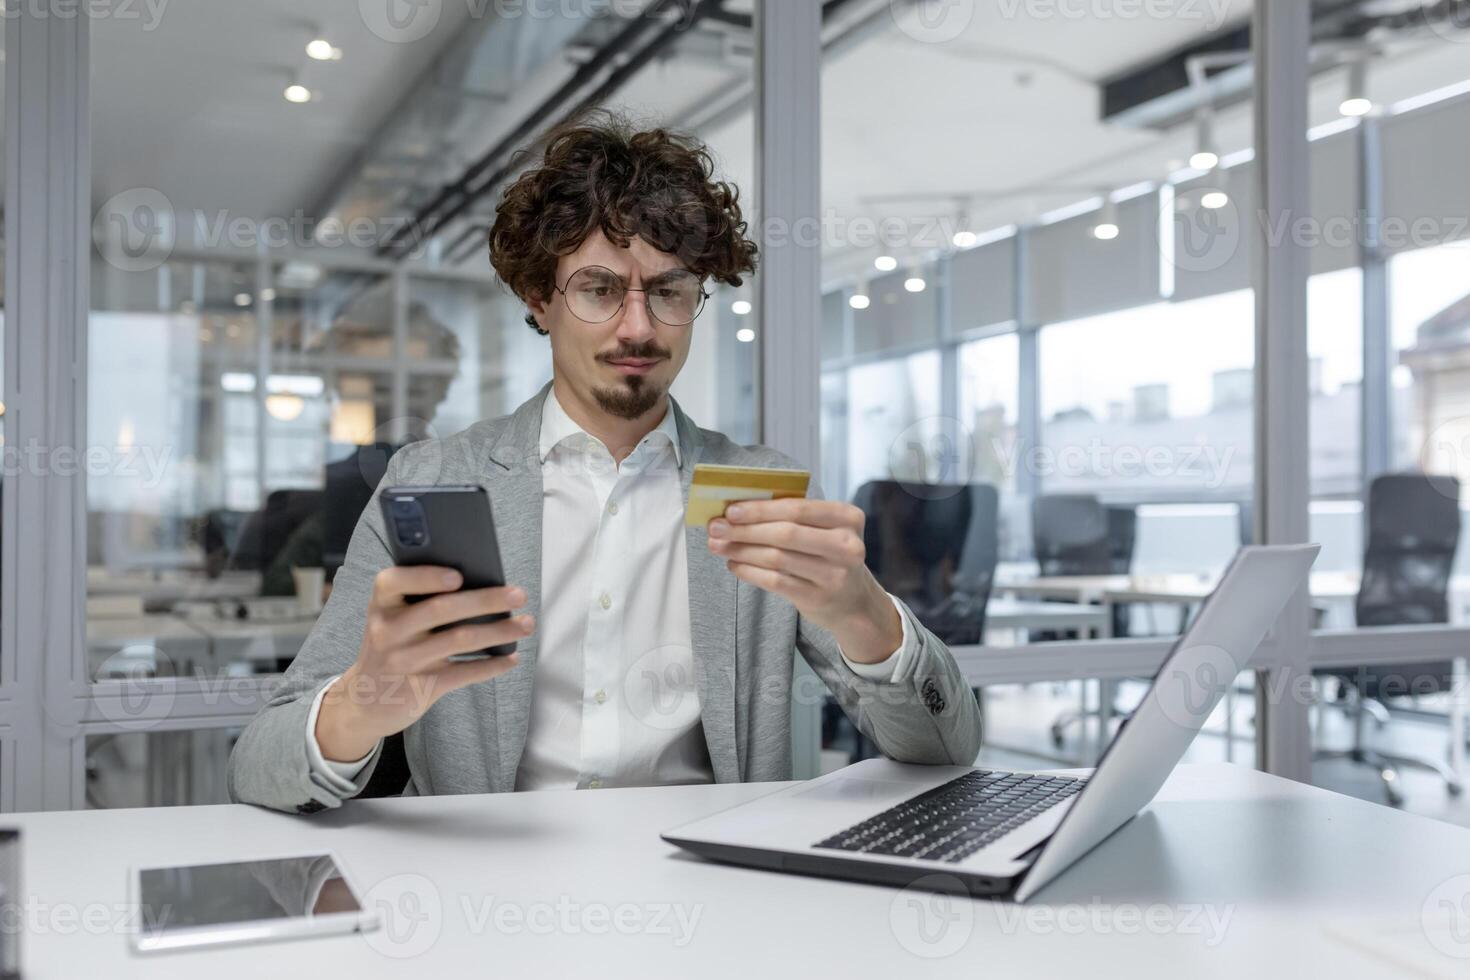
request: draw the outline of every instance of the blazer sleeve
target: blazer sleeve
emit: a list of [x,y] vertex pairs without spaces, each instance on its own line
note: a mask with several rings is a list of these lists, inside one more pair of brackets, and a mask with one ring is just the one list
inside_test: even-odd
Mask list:
[[[363,790],[371,776],[380,752],[351,781],[350,793],[313,772],[309,759],[306,729],[314,698],[325,684],[355,663],[363,636],[367,608],[376,574],[392,564],[376,490],[357,522],[343,564],[334,578],[332,592],[306,641],[260,711],[237,740],[229,762],[227,782],[231,799],[289,812],[310,813],[337,806]],[[400,483],[404,458],[412,449],[403,449],[391,458],[379,487]]]
[[[834,696],[845,713],[884,755],[898,761],[915,763],[973,765],[982,741],[982,720],[978,703],[947,646],[925,627],[906,604],[895,598],[907,630],[914,637],[915,648],[892,679],[875,680],[862,677],[848,666],[832,633],[799,616],[796,648]],[[811,496],[819,499],[821,490],[813,485]]]

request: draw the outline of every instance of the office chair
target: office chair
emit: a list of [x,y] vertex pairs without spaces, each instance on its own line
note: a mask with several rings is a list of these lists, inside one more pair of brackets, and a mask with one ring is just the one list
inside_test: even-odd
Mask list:
[[274,490],[267,496],[264,507],[245,518],[235,535],[235,543],[230,556],[229,568],[241,570],[265,570],[270,566],[295,529],[307,518],[317,512],[322,504],[323,492],[319,490],[295,489]]
[[[1093,495],[1042,495],[1033,502],[1033,544],[1041,576],[1126,574],[1130,571],[1136,540],[1137,514],[1133,508],[1105,506]],[[1101,714],[1100,710],[1084,709],[1063,712],[1053,723],[1050,730],[1053,743],[1060,748],[1069,727]],[[1128,636],[1129,607],[1120,604],[1113,608],[1113,636]],[[1036,637],[1043,641],[1058,638],[1058,634],[1048,631]],[[1115,711],[1114,717],[1125,718],[1127,714]]]
[[[864,540],[867,566],[883,587],[910,607],[922,624],[950,646],[983,643],[986,606],[992,589],[998,557],[998,492],[994,486],[979,484],[959,485],[919,484],[882,480],[863,484],[854,495],[854,502],[865,514]],[[829,702],[823,711],[823,736],[826,743],[834,742],[842,722],[841,710]],[[865,740],[857,734],[853,762],[865,757]]]
[[406,757],[404,734],[399,732],[384,739],[377,764],[363,789],[354,799],[384,798],[401,796],[410,779],[410,772]]
[[[1448,589],[1460,533],[1459,482],[1455,477],[1403,473],[1378,476],[1369,489],[1362,577],[1354,608],[1358,626],[1414,625],[1449,622]],[[1337,703],[1353,721],[1353,746],[1345,750],[1319,750],[1314,758],[1344,758],[1377,768],[1389,803],[1396,806],[1404,802],[1397,769],[1408,765],[1438,774],[1453,796],[1463,791],[1459,777],[1447,766],[1435,760],[1380,751],[1365,744],[1365,720],[1372,715],[1380,729],[1389,719],[1387,698],[1450,691],[1454,664],[1445,661],[1317,671],[1316,676],[1337,681]]]
[[866,516],[864,539],[867,566],[886,590],[908,604],[925,626],[947,644],[973,644],[982,642],[986,604],[992,587],[998,556],[998,494],[993,486],[910,484],[885,479],[860,486],[853,500]]

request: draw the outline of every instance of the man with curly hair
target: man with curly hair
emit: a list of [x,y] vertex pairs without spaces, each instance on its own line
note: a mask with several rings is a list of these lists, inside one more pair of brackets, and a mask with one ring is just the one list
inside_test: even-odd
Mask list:
[[[490,494],[508,586],[459,591],[459,577],[448,569],[393,567],[378,506],[365,509],[318,625],[270,702],[240,737],[231,760],[230,787],[235,799],[309,813],[368,791],[431,794],[786,779],[791,777],[790,708],[793,696],[819,698],[821,690],[793,690],[793,657],[799,652],[856,725],[884,754],[904,762],[972,764],[981,742],[979,711],[947,648],[877,583],[864,564],[862,511],[821,498],[739,502],[707,527],[686,528],[683,514],[696,463],[797,468],[802,464],[766,447],[743,447],[693,424],[668,393],[696,338],[712,280],[737,287],[758,259],[733,186],[715,179],[710,153],[691,138],[597,113],[551,133],[533,164],[504,192],[490,236],[490,259],[500,278],[526,304],[528,325],[550,338],[554,381],[508,417],[484,421],[453,437],[414,444],[393,456],[382,485],[478,484]],[[516,642],[516,654],[481,661],[451,662],[448,656]],[[515,613],[490,625],[453,625],[476,615]]]

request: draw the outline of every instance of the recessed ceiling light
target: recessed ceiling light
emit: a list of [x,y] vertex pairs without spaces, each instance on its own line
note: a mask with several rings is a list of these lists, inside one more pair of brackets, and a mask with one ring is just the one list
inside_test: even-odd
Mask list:
[[895,257],[885,255],[877,257],[874,261],[874,265],[877,270],[883,272],[890,272],[897,268],[898,263]]
[[1110,241],[1115,239],[1120,235],[1120,230],[1117,224],[1110,222],[1101,222],[1092,229],[1092,233],[1095,238],[1102,241]]
[[849,297],[848,303],[851,308],[855,310],[866,310],[870,305],[870,297],[863,293],[855,293]]
[[263,302],[269,302],[274,300],[276,296],[276,290],[272,287],[266,287],[260,291],[260,297]]
[[312,92],[305,86],[299,83],[292,83],[286,87],[283,94],[287,101],[296,104],[303,104],[311,101],[312,97]]
[[1362,117],[1367,115],[1373,110],[1373,104],[1371,100],[1365,97],[1355,97],[1344,100],[1340,105],[1339,110],[1344,117]]
[[731,305],[731,309],[734,314],[738,316],[746,316],[752,312],[752,305],[748,300],[741,299],[734,301]]
[[1214,210],[1224,208],[1229,202],[1228,195],[1222,191],[1211,191],[1204,194],[1201,198],[1201,206],[1207,209]]
[[250,293],[242,292],[235,295],[234,301],[237,306],[246,307],[250,305],[251,301]]
[[1191,167],[1196,170],[1205,171],[1213,170],[1219,163],[1219,155],[1211,150],[1200,150],[1191,156],[1189,162]]
[[956,248],[968,248],[974,246],[978,240],[978,236],[973,231],[963,230],[955,233],[952,240]]
[[904,284],[904,288],[911,293],[919,293],[924,291],[927,285],[925,280],[922,277],[914,276],[907,279]]
[[310,41],[306,47],[306,52],[313,60],[326,61],[340,60],[342,54],[341,49],[335,47],[326,39],[319,37]]
[[736,333],[736,340],[743,343],[749,343],[754,341],[756,335],[754,330],[748,327],[739,329]]

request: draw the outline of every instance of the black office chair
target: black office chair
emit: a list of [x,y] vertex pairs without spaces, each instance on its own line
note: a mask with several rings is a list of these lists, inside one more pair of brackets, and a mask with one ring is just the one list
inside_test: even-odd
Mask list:
[[363,790],[355,798],[360,799],[383,798],[401,796],[410,779],[410,772],[406,757],[404,734],[400,732],[385,738],[377,763]]
[[[1094,495],[1042,495],[1033,502],[1033,545],[1041,576],[1126,574],[1130,572],[1136,540],[1137,514],[1133,508],[1104,506]],[[1087,718],[1101,716],[1099,711],[1084,708],[1065,712],[1056,718],[1050,729],[1054,745],[1063,745],[1066,730],[1073,725],[1084,723]],[[1115,637],[1128,636],[1130,608],[1119,603],[1112,608],[1112,630]],[[1035,638],[1042,641],[1058,639],[1060,635],[1047,630]],[[1126,713],[1114,710],[1114,717],[1126,718]]]
[[1113,562],[1112,549],[1108,540],[1109,524],[1107,510],[1095,496],[1076,494],[1054,494],[1038,496],[1032,504],[1032,530],[1034,554],[1042,577],[1110,574]]
[[[906,603],[929,630],[949,645],[983,643],[986,607],[992,589],[998,557],[998,494],[995,487],[981,484],[959,485],[915,484],[882,479],[863,484],[854,495],[854,502],[865,514],[864,540],[867,566],[886,590]],[[845,722],[841,710],[829,700],[823,710],[823,742],[829,745],[837,741]],[[852,762],[866,757],[869,748],[860,733],[853,732]]]
[[246,517],[235,533],[235,542],[230,556],[229,567],[238,570],[264,570],[268,568],[296,528],[321,507],[323,492],[319,490],[297,489],[274,490],[268,495],[262,508]]
[[853,500],[866,516],[864,538],[867,565],[885,589],[908,604],[925,626],[948,645],[982,643],[986,605],[992,588],[998,556],[998,494],[993,486],[909,484],[886,480],[867,483],[859,489]]
[[[1354,607],[1359,627],[1445,623],[1449,620],[1448,590],[1460,534],[1459,481],[1453,477],[1400,472],[1375,478],[1369,489],[1362,577]],[[1389,719],[1387,699],[1451,691],[1454,665],[1449,661],[1319,671],[1315,674],[1338,682],[1337,704],[1347,712],[1355,728],[1352,748],[1316,752],[1316,758],[1344,758],[1377,768],[1390,804],[1399,805],[1403,800],[1397,769],[1406,765],[1438,773],[1453,796],[1463,791],[1461,781],[1448,766],[1435,760],[1399,755],[1369,748],[1365,740],[1365,719],[1371,715],[1381,728]]]

